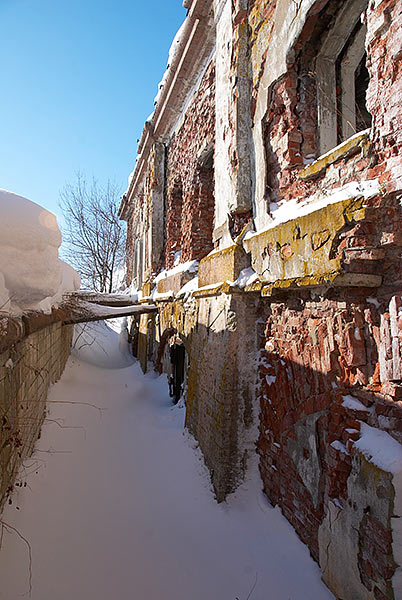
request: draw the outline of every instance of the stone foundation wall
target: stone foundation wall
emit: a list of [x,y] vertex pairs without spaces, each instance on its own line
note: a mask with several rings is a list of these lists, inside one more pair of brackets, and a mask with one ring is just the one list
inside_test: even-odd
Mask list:
[[186,301],[159,302],[159,315],[154,320],[145,314],[139,318],[138,357],[144,371],[149,360],[153,360],[155,367],[169,376],[172,371],[169,358],[169,341],[179,339],[186,351],[186,376],[185,380],[186,416],[186,425],[198,441],[204,454],[218,501],[222,501],[228,493],[232,492],[243,478],[247,465],[249,454],[254,452],[255,433],[252,426],[258,420],[254,404],[257,372],[253,361],[249,361],[250,353],[254,356],[256,345],[256,299],[239,294],[196,298]]
[[0,510],[3,506],[8,495],[12,490],[18,471],[24,460],[32,454],[36,442],[40,434],[41,427],[46,415],[46,400],[49,386],[60,378],[70,352],[73,330],[73,326],[63,326],[59,323],[54,323],[28,335],[0,354]]

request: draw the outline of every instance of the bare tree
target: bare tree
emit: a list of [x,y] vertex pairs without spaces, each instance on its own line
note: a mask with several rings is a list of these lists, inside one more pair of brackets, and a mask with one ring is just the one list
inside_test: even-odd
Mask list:
[[105,186],[101,186],[94,179],[89,186],[84,175],[77,173],[75,184],[67,184],[60,194],[60,207],[63,212],[65,223],[63,228],[64,252],[68,260],[80,274],[85,285],[96,291],[112,293],[116,270],[124,266],[125,244],[125,231],[123,223],[118,219],[118,204],[120,200],[120,195],[117,186],[108,180]]

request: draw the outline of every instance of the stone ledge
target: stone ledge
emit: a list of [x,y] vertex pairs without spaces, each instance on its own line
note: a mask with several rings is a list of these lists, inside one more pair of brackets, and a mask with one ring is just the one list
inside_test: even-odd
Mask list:
[[157,283],[157,292],[162,294],[171,291],[176,294],[180,291],[183,286],[197,275],[193,272],[183,271],[160,279]]
[[340,144],[327,153],[323,155],[298,173],[298,178],[304,180],[310,179],[319,175],[330,165],[341,159],[359,151],[361,149],[367,152],[369,136],[370,129],[358,133]]
[[[279,281],[324,277],[329,273],[343,273],[342,258],[342,253],[338,250],[340,234],[353,223],[365,219],[367,207],[363,196],[358,196],[328,204],[323,207],[285,222],[280,223],[250,237],[243,242],[246,251],[250,253],[252,267],[263,284],[275,284]],[[251,288],[247,287],[245,291],[257,291],[259,285],[258,281],[253,284]],[[377,259],[382,255],[374,252],[371,259]],[[361,272],[364,268],[360,268],[356,271]],[[360,258],[356,254],[355,259]]]
[[200,287],[204,287],[213,284],[217,284],[223,281],[235,281],[238,277],[241,270],[250,266],[250,260],[243,248],[240,244],[235,243],[232,245],[223,249],[215,251],[205,257],[200,261],[198,274]]
[[[359,273],[344,273],[336,271],[320,275],[312,275],[279,280],[269,283],[258,280],[251,284],[241,288],[228,281],[221,281],[216,284],[201,287],[191,293],[191,298],[202,298],[227,294],[260,293],[262,297],[269,297],[276,292],[288,290],[291,291],[302,288],[315,288],[323,286],[338,287],[355,287],[376,288],[381,286],[382,282],[382,276],[378,275]],[[165,303],[183,299],[183,296],[176,296],[172,293],[167,293],[153,299],[155,303]]]
[[217,295],[219,295],[225,291],[229,287],[227,282],[221,281],[216,284],[204,286],[197,289],[192,292],[191,296],[195,298],[199,298]]
[[314,276],[314,275],[283,280],[279,280],[273,283],[263,286],[261,290],[261,296],[265,297],[270,296],[276,291],[298,289],[305,287],[311,288],[326,285],[333,287],[359,287],[376,288],[381,286],[382,282],[382,276],[370,274],[348,273],[333,272],[324,275]]
[[175,299],[175,295],[173,291],[169,290],[168,292],[163,293],[159,293],[159,292],[154,296],[153,301],[153,302],[158,303],[169,302],[174,300]]

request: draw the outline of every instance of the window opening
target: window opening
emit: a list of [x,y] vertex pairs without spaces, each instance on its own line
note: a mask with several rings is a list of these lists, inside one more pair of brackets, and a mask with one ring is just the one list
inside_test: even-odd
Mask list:
[[319,150],[321,155],[329,151],[339,143],[371,125],[371,119],[366,107],[366,93],[369,79],[367,70],[365,66],[365,47],[366,27],[362,20],[362,16],[367,6],[367,0],[354,0],[347,3],[340,9],[334,25],[330,30],[319,51],[316,61]]
[[365,47],[366,27],[359,21],[348,39],[337,60],[337,114],[338,132],[337,143],[344,141],[356,133],[371,126],[371,116],[366,109],[366,94],[369,82],[369,75],[366,65],[366,56]]
[[355,94],[356,116],[356,126],[358,132],[371,127],[372,122],[372,117],[367,109],[366,102],[366,97],[369,81],[369,73],[366,64],[366,55],[365,53],[358,67],[355,72]]

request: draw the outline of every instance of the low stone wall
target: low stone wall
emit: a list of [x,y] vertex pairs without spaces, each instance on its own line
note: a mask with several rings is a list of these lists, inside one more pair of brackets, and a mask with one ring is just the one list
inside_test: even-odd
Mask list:
[[170,345],[178,343],[185,347],[185,371],[186,425],[198,441],[209,469],[217,500],[221,501],[235,489],[244,476],[250,451],[255,452],[255,432],[251,426],[257,422],[258,413],[254,406],[257,371],[254,359],[256,352],[256,295],[234,294],[230,295],[222,294],[218,296],[213,294],[185,301],[164,301],[159,303],[159,315],[155,318],[143,314],[132,328],[133,336],[137,337],[136,354],[144,371],[149,361],[153,361],[156,368],[170,377],[173,371],[170,354]]
[[73,330],[73,326],[64,326],[59,322],[53,322],[31,333],[28,332],[35,329],[33,322],[28,320],[20,321],[2,318],[2,328],[3,339],[20,339],[5,349],[6,343],[2,345],[0,357],[0,510],[2,509],[9,493],[12,489],[19,469],[25,459],[30,456],[39,437],[42,424],[46,415],[46,402],[49,386],[60,378],[70,352]]

